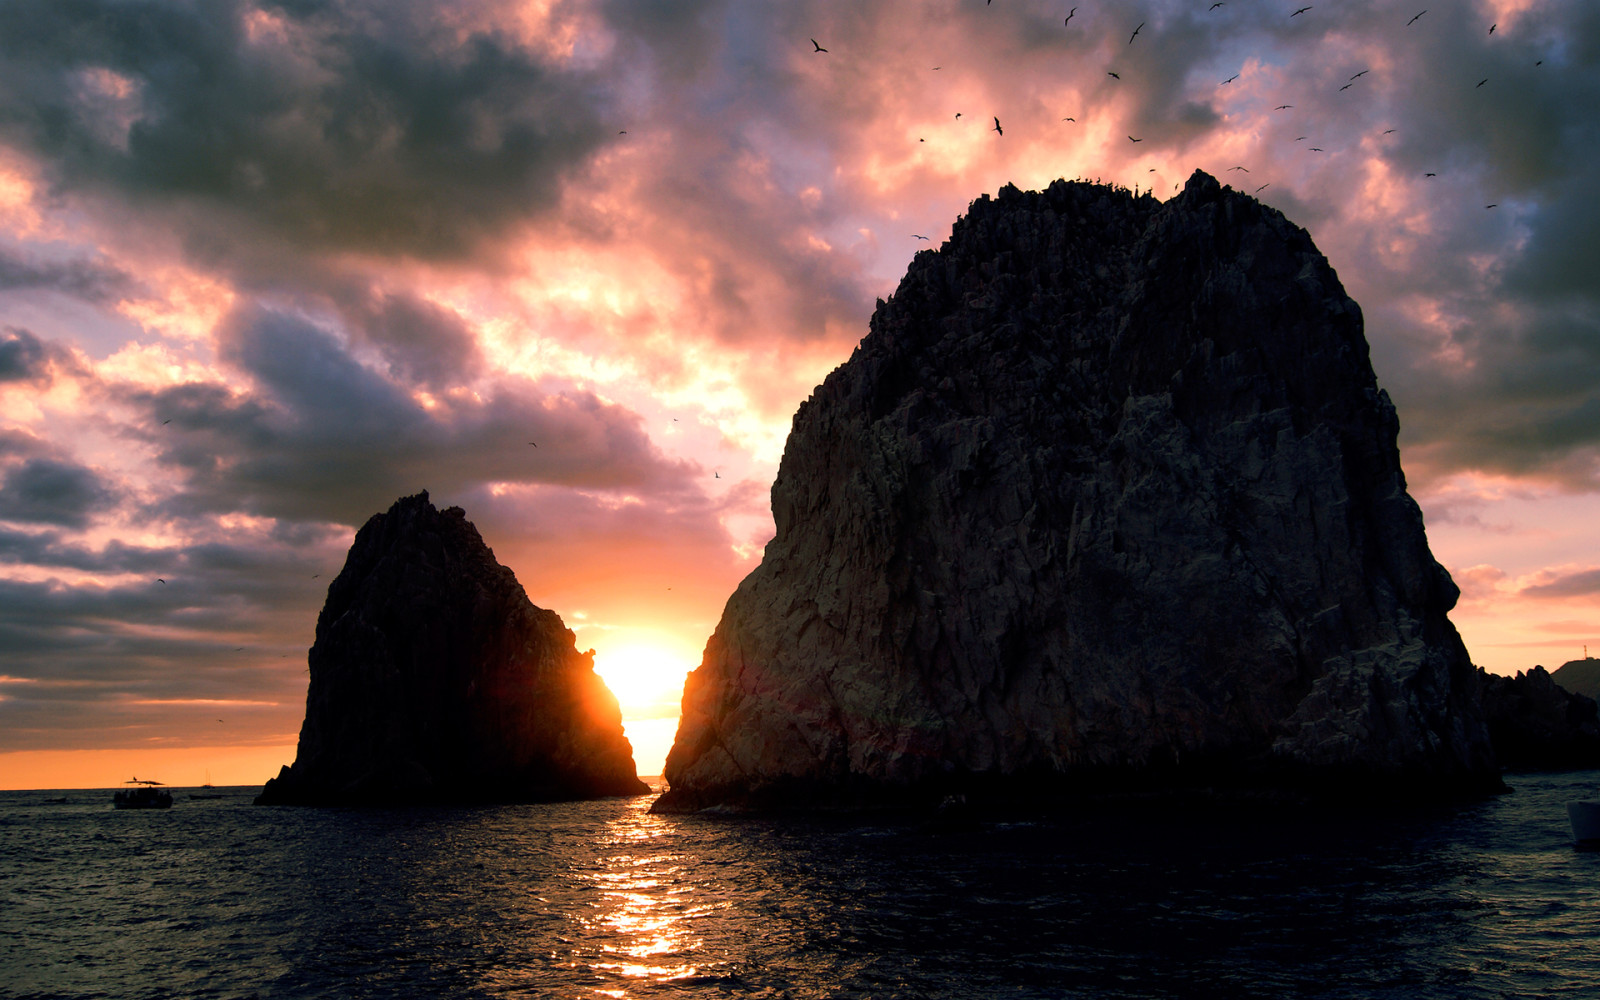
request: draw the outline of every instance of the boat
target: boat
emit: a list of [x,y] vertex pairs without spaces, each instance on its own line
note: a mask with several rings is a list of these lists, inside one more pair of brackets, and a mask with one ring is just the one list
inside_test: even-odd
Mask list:
[[1589,847],[1600,847],[1600,801],[1569,801],[1566,806],[1574,840],[1577,845]]
[[135,777],[124,783],[135,787],[117,791],[114,796],[113,803],[115,809],[165,809],[172,807],[173,799],[171,793],[160,787],[162,782],[146,779],[139,779]]

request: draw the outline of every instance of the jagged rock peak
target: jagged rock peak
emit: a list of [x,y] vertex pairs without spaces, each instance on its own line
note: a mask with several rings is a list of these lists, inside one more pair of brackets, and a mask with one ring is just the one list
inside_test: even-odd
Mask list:
[[894,296],[879,304],[863,341],[798,410],[771,496],[778,534],[730,600],[686,691],[660,810],[908,797],[1102,781],[1323,785],[1378,782],[1401,789],[1498,787],[1469,657],[1446,615],[1459,593],[1430,552],[1398,462],[1396,413],[1371,370],[1361,314],[1307,234],[1274,210],[1198,171],[1170,202],[1102,185],[1060,181],[1037,193],[1009,187],[973,203],[942,248],[917,254]]
[[303,804],[531,801],[645,793],[622,729],[618,702],[593,670],[593,652],[580,653],[557,613],[533,606],[511,570],[501,565],[459,506],[437,511],[425,492],[398,500],[387,513],[375,515],[358,531],[342,570],[330,586],[309,655],[310,683],[296,760],[266,785],[258,804]]

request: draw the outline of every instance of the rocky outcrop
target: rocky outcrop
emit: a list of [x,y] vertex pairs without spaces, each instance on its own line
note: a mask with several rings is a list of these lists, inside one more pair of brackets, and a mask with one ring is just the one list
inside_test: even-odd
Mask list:
[[574,635],[554,612],[534,607],[510,570],[500,565],[460,507],[436,510],[425,492],[398,500],[387,513],[373,516],[357,533],[343,569],[331,585],[309,656],[310,683],[296,760],[265,786],[259,804],[315,804],[531,801],[639,794],[649,790],[636,776],[631,747],[623,733],[617,700],[593,671],[592,653],[578,653]]
[[946,793],[1173,781],[1314,786],[1352,781],[1428,792],[1499,787],[1467,652],[1446,616],[1459,591],[1432,557],[1398,462],[1396,412],[1371,370],[1360,313],[1306,233],[1272,210],[1198,172],[1169,203],[1096,184],[1057,182],[1041,193],[1007,188],[975,202],[942,248],[919,253],[892,299],[879,303],[866,338],[798,410],[771,496],[777,531],[759,567],[737,588],[684,691],[682,720],[664,772],[671,786],[656,809],[912,798],[935,802]]
[[1568,661],[1551,673],[1552,679],[1567,691],[1593,698],[1600,698],[1600,659],[1586,656],[1582,659]]
[[1511,676],[1491,674],[1479,667],[1479,680],[1485,717],[1497,758],[1504,767],[1527,770],[1567,769],[1600,767],[1600,707],[1593,698],[1566,690],[1540,665]]

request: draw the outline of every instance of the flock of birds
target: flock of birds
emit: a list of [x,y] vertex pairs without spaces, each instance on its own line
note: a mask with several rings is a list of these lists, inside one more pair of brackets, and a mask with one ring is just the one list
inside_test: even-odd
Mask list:
[[[1369,73],[1371,69],[1363,69],[1351,76],[1337,91],[1342,92],[1355,86],[1358,80]],[[1148,23],[1142,21],[1131,31],[1126,44],[1131,46]],[[1308,13],[1315,9],[1314,4],[1296,8],[1287,15],[1291,19]],[[993,124],[988,130],[1004,137],[1004,128],[998,116],[992,116]],[[1405,27],[1409,28],[1430,12],[1425,8],[1405,21]],[[830,51],[812,37],[813,54],[824,54]],[[1064,25],[1069,28],[1079,8],[1074,5],[1064,19]],[[1216,0],[1207,9],[1208,14],[1228,5],[1226,0]],[[1296,105],[1285,103],[1274,107],[1274,111],[1292,110]],[[1326,151],[1324,146],[1307,146],[1306,152],[1321,153]],[[1105,75],[1120,82],[1122,76],[1114,70],[1107,70]],[[1237,73],[1222,81],[1220,85],[1229,85],[1241,76]],[[1490,81],[1486,76],[1476,83],[1474,89],[1482,88]],[[1127,138],[1132,143],[1144,142],[1144,138],[1128,134]],[[1253,192],[1258,194],[1271,185],[1269,181],[1255,188]],[[1489,25],[1487,33],[1493,36],[1498,28],[1498,22]],[[1061,118],[1062,122],[1076,122],[1077,118],[1070,116]],[[1390,128],[1380,134],[1385,136],[1396,133],[1397,129]],[[911,234],[913,239],[928,240],[927,235]],[[1436,178],[1437,172],[1425,172],[1424,178]],[[1310,136],[1303,135],[1296,138],[1295,142],[1307,141]],[[1234,166],[1231,170],[1249,172],[1244,166]],[[1498,202],[1484,206],[1489,209],[1498,208]],[[1538,67],[1544,63],[1541,58],[1533,64]],[[963,113],[957,112],[954,117],[961,120]],[[986,6],[991,5],[993,0],[986,0]],[[1150,168],[1148,172],[1155,172],[1155,168]],[[1180,185],[1174,183],[1174,191]],[[935,65],[934,70],[942,68]]]

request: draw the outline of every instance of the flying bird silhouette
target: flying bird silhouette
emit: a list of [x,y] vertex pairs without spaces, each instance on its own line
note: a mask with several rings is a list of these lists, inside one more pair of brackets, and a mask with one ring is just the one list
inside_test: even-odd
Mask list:
[[1233,171],[1251,172],[1247,169],[1242,166],[1235,166],[1234,168],[1230,168],[1230,172]]
[[958,120],[961,116],[962,118],[962,113],[958,112],[956,112],[954,117]]
[[1234,81],[1239,78],[1239,74],[1235,74],[1235,75],[1223,81],[1221,85],[1225,85]]
[[1073,7],[1070,11],[1063,24],[1069,24],[1071,19],[1075,16],[1076,11],[1077,7]]
[[1488,30],[1488,34],[1492,35],[1496,28],[1497,24],[1492,24]]
[[1131,44],[1134,39],[1140,31],[1145,26],[1145,22],[1142,22],[1131,34],[1128,44]]
[[1485,205],[1486,209],[1491,209],[1497,207],[1498,203],[1492,203],[1494,204]]
[[163,584],[165,586],[166,582],[165,580],[161,578],[157,578],[157,582]]
[[1367,74],[1371,70],[1364,70],[1353,75],[1348,79],[1352,80],[1352,81],[1362,76]]
[[162,424],[164,426],[170,424],[171,420],[170,418],[168,419],[163,421]]
[[1353,83],[1347,83],[1339,88],[1340,93],[1341,92],[1348,89],[1353,86]]
[[1119,80],[1120,80],[1120,75],[1115,72],[1108,71],[1107,75]]
[[1324,151],[1322,148],[1316,147],[1309,147],[1307,151],[1312,151],[1317,152]]
[[820,45],[814,38],[811,39],[815,52],[820,53],[828,52],[828,50]]
[[1429,11],[1425,9],[1417,14],[1407,22],[1407,26],[1409,26],[1417,21],[1422,16]]
[[1428,172],[1430,173],[1425,173],[1425,177],[1436,177],[1437,175],[1436,173]]
[[1062,119],[1062,121],[1067,121],[1074,122],[1077,120],[1074,118],[1069,116]]
[[1484,85],[1488,82],[1488,78],[1484,78],[1482,81],[1481,79],[1477,85],[1476,83],[1475,89]]
[[928,241],[930,238],[924,235],[915,234],[911,234],[913,238],[921,240]]
[[528,444],[535,447],[538,447],[536,443],[537,442],[529,441]]
[[1281,110],[1293,108],[1295,106],[1286,104],[1275,107],[1274,110]]
[[1217,8],[1224,5],[1224,2],[1218,2],[1214,3],[1208,8],[1208,12]]
[[1293,12],[1289,17],[1297,16],[1313,8],[1311,6],[1307,6],[1299,9]]
[[1003,136],[1003,130],[999,122],[997,117],[994,117],[994,125],[992,130]]
[[1143,141],[1142,139],[1133,137],[1130,135],[1127,137],[1133,142],[1138,142]]
[[1255,193],[1259,193],[1267,187],[1270,186],[1270,182],[1255,189]]

